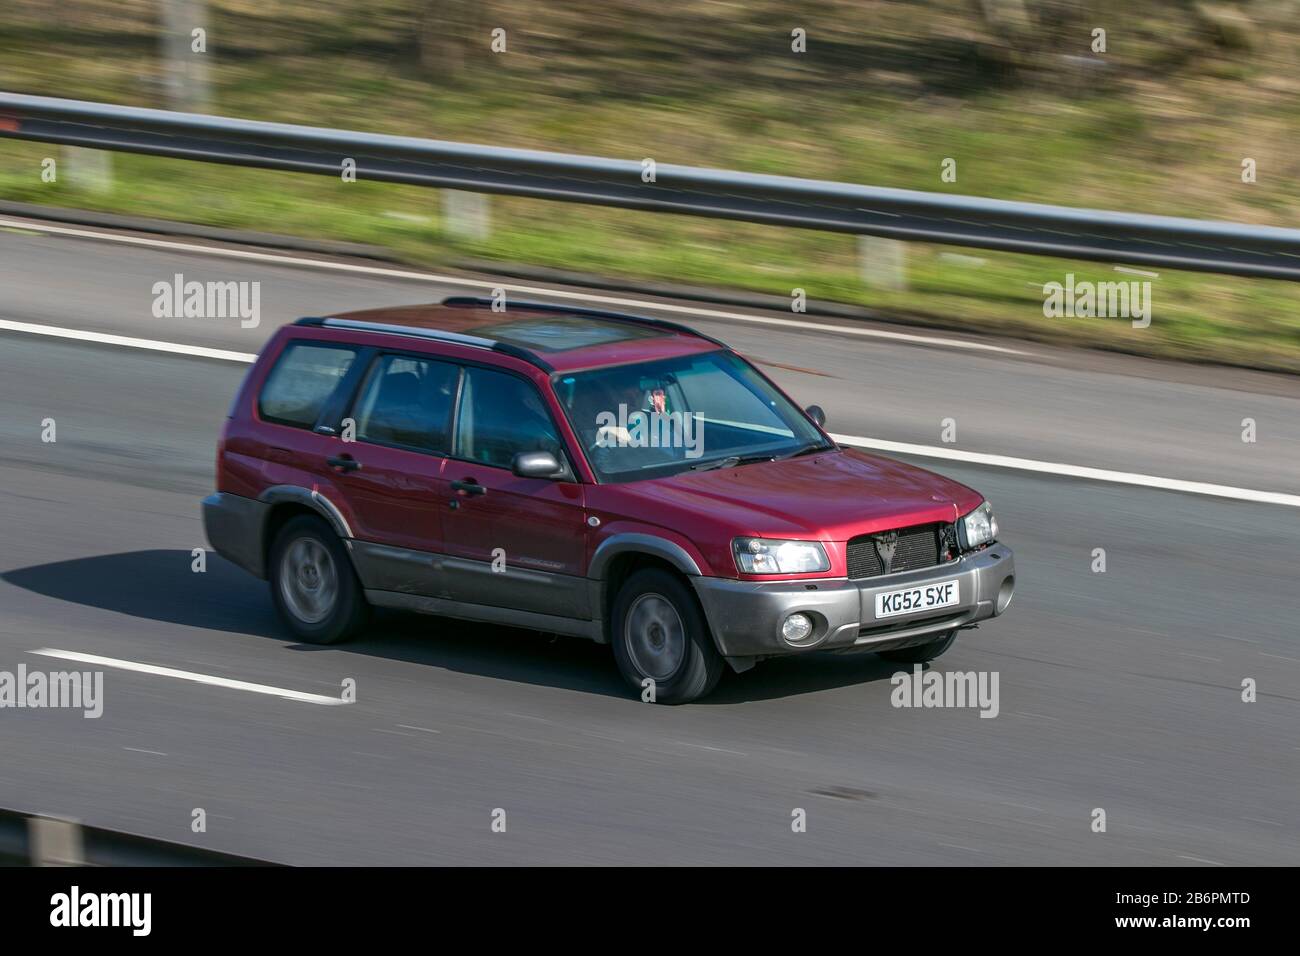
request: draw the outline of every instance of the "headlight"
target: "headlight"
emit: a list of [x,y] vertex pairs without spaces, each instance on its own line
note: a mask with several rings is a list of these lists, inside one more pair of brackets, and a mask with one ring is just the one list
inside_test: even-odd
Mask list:
[[978,507],[960,519],[957,525],[960,545],[963,552],[991,543],[997,539],[998,525],[990,504],[986,500]]
[[737,566],[741,572],[751,574],[785,574],[828,571],[830,566],[824,547],[818,542],[752,538],[736,538],[732,544]]

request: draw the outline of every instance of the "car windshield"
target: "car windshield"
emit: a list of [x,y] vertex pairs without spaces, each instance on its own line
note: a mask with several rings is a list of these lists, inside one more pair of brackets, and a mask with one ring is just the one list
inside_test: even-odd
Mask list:
[[833,447],[800,411],[747,362],[729,351],[717,351],[642,363],[629,364],[557,376],[554,388],[588,459],[601,482],[622,482],[794,455],[806,451]]

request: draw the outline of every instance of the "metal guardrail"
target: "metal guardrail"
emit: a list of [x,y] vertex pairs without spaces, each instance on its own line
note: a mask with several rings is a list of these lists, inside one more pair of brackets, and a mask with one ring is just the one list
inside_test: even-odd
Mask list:
[[111,105],[0,92],[0,137],[291,171],[340,175],[344,158],[355,160],[357,178],[869,235],[1021,253],[1300,281],[1300,230],[1084,209],[662,164],[655,165],[653,182],[644,182],[642,161],[502,148]]
[[76,821],[59,818],[25,814],[17,811],[0,809],[0,866],[197,866],[234,867],[279,865],[264,861],[147,837],[83,825]]

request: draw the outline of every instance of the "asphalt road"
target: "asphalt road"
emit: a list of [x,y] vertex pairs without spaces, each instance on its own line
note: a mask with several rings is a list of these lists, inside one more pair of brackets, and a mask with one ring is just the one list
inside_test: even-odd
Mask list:
[[[56,710],[0,710],[0,806],[79,817],[95,824],[292,863],[445,863],[1292,864],[1300,862],[1295,795],[1300,781],[1300,649],[1296,634],[1296,509],[991,468],[926,462],[987,494],[1017,555],[1019,593],[1008,614],[962,637],[936,669],[998,673],[1001,711],[893,708],[889,665],[873,657],[814,656],[763,663],[695,706],[652,707],[626,695],[606,647],[418,616],[384,615],[364,642],[326,649],[294,644],[277,627],[264,585],[212,556],[205,574],[191,572],[191,549],[205,546],[196,502],[211,489],[215,435],[244,367],[234,363],[0,332],[0,670],[67,668],[31,650],[57,648],[332,696],[354,679],[357,703],[330,707],[107,668],[103,718]],[[798,399],[823,403],[837,432],[937,445],[941,418],[956,418],[960,448],[1287,492],[1300,485],[1300,390],[1290,378],[1199,369],[999,342],[1017,355],[679,316],[762,359],[810,371],[770,370]],[[445,286],[21,233],[0,233],[0,318],[253,351],[274,325],[300,314],[439,298]],[[150,286],[177,271],[189,278],[262,280],[262,326],[152,318]],[[1242,445],[1240,420],[1255,417],[1261,440]],[[41,442],[43,418],[57,420],[57,443]],[[791,832],[793,809],[807,811],[807,833]],[[1107,573],[1090,570],[1096,547],[1107,549]],[[1244,678],[1258,681],[1258,700],[1241,701]],[[191,832],[193,809],[206,810],[207,832]],[[1091,832],[1094,808],[1106,810],[1107,832]],[[506,833],[491,831],[494,809],[506,810]]]

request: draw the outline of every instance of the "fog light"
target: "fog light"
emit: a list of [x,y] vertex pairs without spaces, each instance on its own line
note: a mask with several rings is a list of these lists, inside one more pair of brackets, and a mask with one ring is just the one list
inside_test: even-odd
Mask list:
[[995,613],[999,615],[1005,611],[1011,602],[1014,590],[1014,576],[1009,575],[1003,581],[1000,586],[996,601],[995,609]]
[[806,640],[812,634],[814,625],[812,619],[805,613],[794,613],[785,618],[782,625],[782,635],[787,642],[796,643]]

